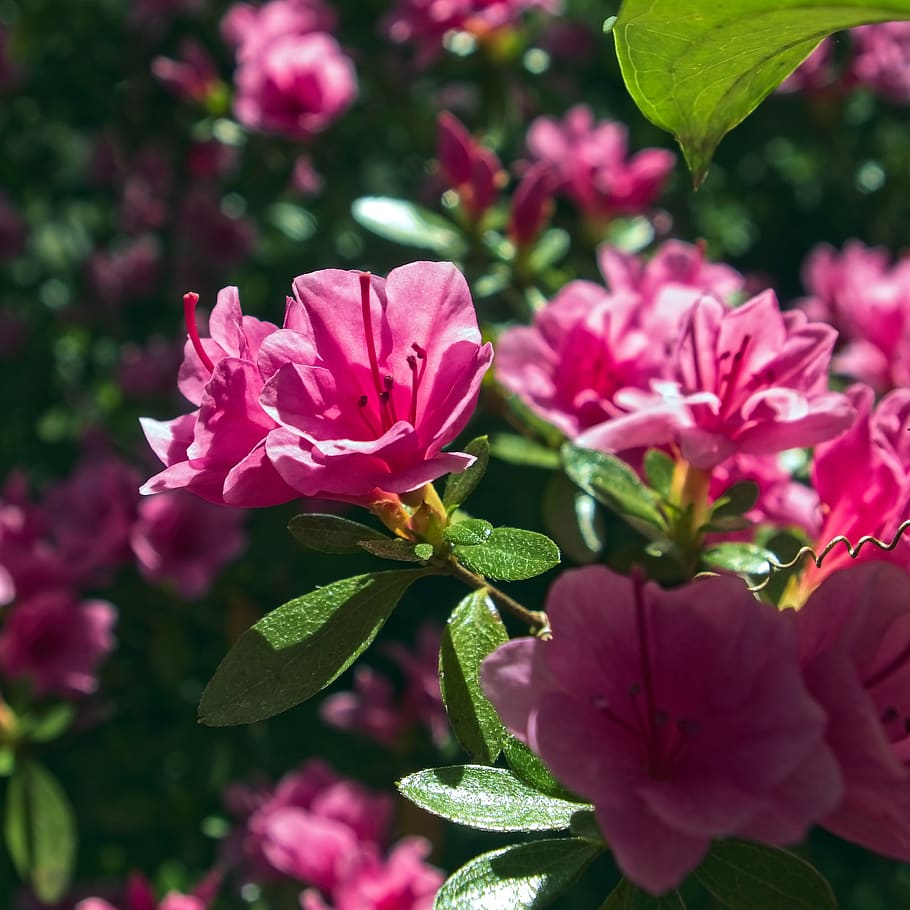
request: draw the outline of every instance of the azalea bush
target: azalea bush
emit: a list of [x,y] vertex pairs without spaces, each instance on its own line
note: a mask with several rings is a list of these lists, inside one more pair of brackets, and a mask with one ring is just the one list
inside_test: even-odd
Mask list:
[[910,265],[906,241],[910,6],[739,1],[694,14],[670,2],[567,0],[261,0],[88,0],[60,14],[49,0],[0,3],[0,360],[0,772],[4,779],[0,890],[16,910],[467,910],[485,908],[880,910],[910,901]]

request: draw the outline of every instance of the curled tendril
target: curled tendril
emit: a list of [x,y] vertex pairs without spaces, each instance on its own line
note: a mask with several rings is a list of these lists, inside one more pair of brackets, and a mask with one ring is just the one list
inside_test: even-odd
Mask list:
[[767,576],[759,584],[748,586],[751,592],[756,593],[765,588],[771,580],[775,572],[792,568],[807,556],[811,557],[815,564],[816,568],[821,568],[825,559],[834,548],[840,543],[844,544],[850,558],[855,560],[865,544],[870,544],[883,551],[889,552],[895,549],[906,531],[910,528],[910,518],[900,523],[889,543],[871,535],[863,535],[854,546],[845,535],[838,535],[828,542],[820,552],[816,552],[811,546],[802,546],[793,558],[787,562],[782,563],[770,558],[766,560],[770,570]]

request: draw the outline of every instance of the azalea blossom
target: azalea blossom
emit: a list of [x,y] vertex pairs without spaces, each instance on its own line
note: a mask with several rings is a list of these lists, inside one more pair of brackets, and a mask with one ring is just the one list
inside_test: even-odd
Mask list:
[[196,102],[204,102],[219,82],[217,71],[213,60],[204,47],[196,41],[188,39],[180,44],[180,57],[176,59],[160,56],[153,58],[151,65],[152,73],[167,89],[179,98]]
[[910,814],[910,574],[900,568],[880,563],[868,563],[840,571],[826,579],[797,613],[803,671],[808,688],[827,713],[826,739],[839,765],[846,786],[843,800],[820,823],[839,836],[896,859],[910,862],[910,831],[906,822]]
[[493,204],[504,176],[499,160],[494,152],[475,141],[458,119],[448,112],[442,112],[437,119],[437,153],[442,177],[447,186],[456,192],[470,220],[475,223]]
[[824,741],[826,717],[807,691],[800,674],[795,624],[773,606],[757,601],[736,577],[711,577],[669,591],[597,566],[567,571],[552,585],[546,608],[552,624],[553,640],[512,639],[483,662],[480,682],[508,728],[542,758],[562,784],[594,804],[596,818],[621,871],[639,886],[654,894],[676,887],[703,859],[713,839],[733,836],[775,844],[799,843],[813,823],[836,807],[843,790],[837,765]]
[[904,104],[910,102],[910,23],[903,21],[893,21],[874,24],[853,29],[850,34],[853,45],[850,72],[857,83],[870,88],[894,102]]

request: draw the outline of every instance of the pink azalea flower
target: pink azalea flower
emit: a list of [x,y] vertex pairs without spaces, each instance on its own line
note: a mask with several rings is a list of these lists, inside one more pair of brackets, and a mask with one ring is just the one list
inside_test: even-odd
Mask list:
[[910,725],[910,577],[906,571],[893,566],[871,563],[844,570],[825,580],[796,615],[800,636],[803,672],[810,692],[828,713],[826,739],[839,764],[845,783],[845,796],[832,813],[822,818],[820,823],[839,836],[904,862],[910,861]]
[[[410,837],[398,842],[384,860],[373,851],[365,854],[356,868],[333,889],[332,900],[335,910],[431,910],[436,893],[444,880],[444,875],[437,869],[423,862],[430,852],[431,844],[422,838]],[[300,903],[302,910],[334,910],[315,891],[305,891],[301,896]]]
[[857,83],[871,88],[892,101],[902,104],[910,103],[910,22],[895,21],[870,25],[852,29],[850,33],[853,46],[853,54],[850,66],[850,73]]
[[120,350],[120,359],[116,374],[118,387],[128,396],[135,397],[146,397],[163,396],[169,392],[182,358],[182,343],[154,334],[142,346],[131,342],[124,343]]
[[437,118],[437,151],[442,179],[448,187],[454,189],[470,220],[476,223],[493,204],[504,176],[499,160],[494,152],[476,142],[461,123],[451,113],[443,111]]
[[811,295],[799,303],[812,318],[828,321],[835,326],[846,343],[834,358],[834,370],[869,384],[880,393],[894,387],[910,384],[910,257],[904,257],[891,266],[886,250],[866,247],[856,240],[846,244],[840,253],[826,245],[815,246],[803,265],[803,281]]
[[104,899],[93,897],[80,901],[73,910],[207,910],[214,898],[220,883],[220,873],[216,872],[208,875],[194,890],[191,895],[170,891],[159,903],[155,898],[151,885],[142,875],[136,874],[131,875],[124,890],[123,896],[116,906]]
[[585,105],[578,105],[570,109],[561,123],[550,117],[540,117],[530,125],[527,140],[528,148],[535,159],[548,162],[555,168],[559,178],[558,189],[571,199],[586,216],[599,220],[626,213],[639,213],[650,207],[660,192],[675,162],[674,154],[662,149],[646,149],[628,158],[627,131],[623,124],[607,121],[595,123],[593,112]]
[[6,615],[0,638],[0,668],[8,679],[28,678],[37,695],[56,695],[70,698],[90,694],[98,688],[97,673],[99,664],[114,647],[113,628],[116,618],[116,610],[111,604],[101,601],[78,602],[70,592],[63,590],[47,590],[16,602]]
[[822,93],[830,89],[839,80],[834,63],[834,39],[829,37],[824,39],[794,71],[778,87],[777,92],[784,94],[800,92],[812,95]]
[[138,518],[132,529],[130,541],[141,575],[152,583],[172,585],[182,598],[190,600],[202,597],[209,589],[220,571],[246,548],[246,538],[242,526],[246,516],[242,510],[214,506],[178,490],[151,497],[140,503]]
[[325,33],[315,32],[304,34],[289,33],[270,40],[257,54],[249,56],[241,54],[240,65],[235,77],[237,91],[234,102],[234,110],[239,121],[251,129],[282,134],[295,139],[307,139],[323,131],[348,108],[357,95],[357,79],[353,64],[332,37]]
[[775,844],[799,843],[812,823],[832,810],[842,794],[838,768],[824,741],[825,715],[807,692],[800,675],[795,624],[773,606],[757,601],[735,577],[710,577],[670,591],[622,577],[600,566],[565,572],[553,586],[546,603],[553,630],[552,642],[518,638],[500,647],[482,663],[481,682],[507,727],[532,748],[567,788],[593,802],[598,823],[622,872],[643,889],[656,894],[677,886],[707,853],[712,839],[734,836]]
[[116,308],[127,302],[146,297],[155,290],[159,277],[161,253],[158,240],[154,235],[146,234],[125,241],[112,250],[96,250],[89,260],[87,268],[89,281],[101,302],[110,307]]
[[180,57],[176,59],[160,56],[153,58],[151,65],[152,73],[167,89],[179,98],[200,103],[206,100],[219,81],[216,67],[211,57],[203,46],[194,40],[188,39],[180,44]]
[[684,459],[700,470],[710,468],[736,453],[769,454],[797,447],[814,445],[839,434],[855,420],[855,410],[844,395],[827,391],[828,367],[836,332],[828,326],[809,322],[801,312],[781,313],[773,292],[767,290],[734,311],[708,296],[696,302],[689,313],[676,357],[677,380],[652,383],[651,394],[629,389],[615,399],[628,413],[592,428],[578,438],[579,445],[611,452],[646,446],[677,445]]
[[553,210],[553,196],[555,177],[551,166],[545,162],[540,162],[527,169],[513,197],[507,231],[508,236],[518,248],[530,248],[534,243],[549,220]]
[[321,0],[272,0],[259,6],[243,2],[232,5],[221,21],[221,34],[225,41],[237,50],[238,59],[245,60],[256,56],[274,39],[290,34],[301,35],[317,32],[332,33],[336,24],[336,14]]
[[324,188],[324,180],[322,176],[316,169],[311,158],[306,155],[296,157],[291,175],[290,184],[293,191],[303,197],[314,197],[320,194]]

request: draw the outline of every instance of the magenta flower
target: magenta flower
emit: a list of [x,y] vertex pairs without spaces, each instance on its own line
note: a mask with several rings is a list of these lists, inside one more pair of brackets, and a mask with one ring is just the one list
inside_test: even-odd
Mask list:
[[481,683],[509,729],[538,753],[565,787],[593,802],[598,823],[622,872],[643,889],[656,894],[677,886],[707,853],[712,839],[734,836],[775,844],[798,843],[811,824],[834,808],[842,794],[838,767],[824,742],[825,714],[808,694],[800,674],[795,624],[772,606],[755,600],[738,578],[712,577],[670,591],[614,574],[601,566],[564,572],[550,591],[546,605],[554,633],[551,643],[529,638],[508,641],[482,663]]
[[101,601],[78,602],[72,594],[64,590],[47,590],[27,598],[18,600],[6,615],[0,638],[0,669],[8,679],[27,678],[37,695],[56,695],[69,698],[90,694],[97,689],[97,671],[100,663],[114,647],[113,629],[116,619],[116,610],[111,604]]
[[825,320],[835,326],[846,343],[834,358],[834,370],[869,384],[880,393],[894,387],[910,385],[910,257],[903,257],[891,266],[886,250],[866,247],[858,241],[850,241],[839,253],[827,245],[816,246],[811,252],[803,265],[803,281],[811,296],[799,302],[811,318]]
[[442,179],[449,188],[454,189],[471,222],[477,222],[493,204],[504,176],[499,160],[494,152],[475,141],[458,119],[448,112],[441,112],[437,119],[437,151]]
[[89,281],[101,302],[110,307],[117,308],[126,302],[146,297],[155,290],[159,277],[161,253],[158,239],[152,234],[144,234],[119,244],[111,250],[96,250],[88,261],[87,268]]
[[677,352],[675,381],[653,382],[651,394],[630,390],[615,399],[628,413],[592,428],[577,439],[580,445],[610,452],[645,446],[677,445],[684,459],[697,468],[710,469],[735,453],[768,454],[796,447],[814,445],[839,434],[853,422],[856,412],[845,395],[827,391],[828,367],[836,332],[828,326],[809,322],[801,312],[781,313],[773,292],[765,291],[734,311],[712,298],[699,299],[690,311]]
[[207,910],[214,898],[220,884],[221,876],[219,872],[213,872],[204,878],[190,895],[171,891],[159,903],[150,884],[144,876],[137,874],[130,875],[122,897],[115,905],[104,899],[93,897],[81,901],[75,906],[75,910]]
[[826,739],[840,767],[845,784],[844,799],[820,823],[839,836],[896,859],[910,861],[910,720],[910,577],[905,570],[882,564],[871,563],[846,569],[825,580],[796,615],[800,636],[803,671],[810,692],[828,713]]
[[172,586],[181,598],[191,600],[204,596],[214,582],[218,573],[245,549],[247,540],[242,527],[247,515],[241,510],[214,506],[184,492],[176,491],[151,497],[140,503],[138,518],[131,531],[130,541],[140,573],[150,582]]
[[663,149],[646,149],[628,158],[627,131],[623,124],[607,121],[595,123],[593,112],[585,105],[577,105],[569,110],[562,123],[548,117],[540,117],[531,124],[527,138],[528,149],[536,160],[549,162],[559,175],[558,189],[574,202],[585,215],[596,220],[602,220],[619,214],[643,212],[653,204],[674,165],[675,155]]
[[332,33],[336,24],[336,14],[321,0],[271,0],[260,6],[244,2],[233,4],[221,21],[221,34],[225,41],[237,50],[238,59],[244,60],[255,56],[275,39],[287,35],[301,35],[317,32]]
[[257,53],[249,57],[241,55],[240,66],[235,77],[237,91],[234,102],[234,110],[239,121],[251,129],[282,134],[295,139],[307,139],[323,131],[348,108],[357,95],[357,79],[353,64],[330,35],[319,32],[304,34],[285,34],[270,41]]
[[194,40],[188,39],[180,44],[180,56],[176,59],[160,56],[153,58],[151,65],[152,73],[169,91],[179,98],[200,103],[205,101],[219,82],[217,71],[213,60],[204,47]]
[[508,236],[518,248],[529,248],[533,245],[551,217],[554,205],[553,198],[556,179],[552,168],[547,162],[540,162],[527,169],[513,196],[507,231]]
[[893,102],[904,104],[910,102],[910,23],[896,20],[852,29],[850,33],[853,53],[850,65],[850,74],[857,83],[873,89]]
[[829,90],[840,80],[834,64],[834,38],[825,38],[783,82],[776,91],[783,94],[802,92],[812,95],[820,94]]

